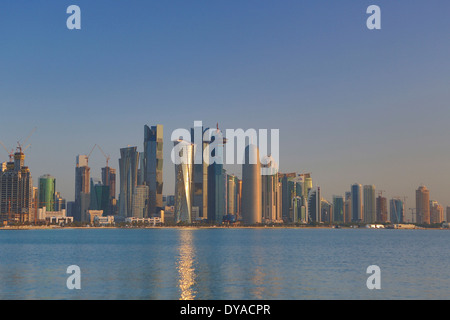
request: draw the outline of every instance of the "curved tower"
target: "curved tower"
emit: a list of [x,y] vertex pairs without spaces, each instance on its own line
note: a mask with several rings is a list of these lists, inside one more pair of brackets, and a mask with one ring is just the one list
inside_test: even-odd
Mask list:
[[175,205],[174,214],[176,223],[182,222],[192,224],[192,208],[193,192],[192,188],[193,178],[193,160],[195,148],[194,144],[190,142],[182,140],[174,141],[175,146],[174,151],[178,153],[177,157],[179,157],[178,161],[175,164]]

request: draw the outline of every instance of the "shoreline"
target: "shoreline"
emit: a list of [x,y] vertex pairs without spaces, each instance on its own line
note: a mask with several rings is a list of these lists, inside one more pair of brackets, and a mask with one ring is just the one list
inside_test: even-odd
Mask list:
[[440,227],[432,228],[421,227],[409,228],[377,228],[355,227],[339,227],[337,228],[333,226],[156,226],[134,227],[126,227],[104,226],[84,227],[66,226],[68,227],[54,226],[8,226],[4,227],[0,227],[0,231],[25,230],[72,230],[76,229],[91,230],[96,230],[101,229],[105,230],[110,229],[170,229],[189,230],[212,229],[271,229],[269,230],[278,229],[348,229],[357,230],[361,229],[378,230],[450,230],[449,228]]

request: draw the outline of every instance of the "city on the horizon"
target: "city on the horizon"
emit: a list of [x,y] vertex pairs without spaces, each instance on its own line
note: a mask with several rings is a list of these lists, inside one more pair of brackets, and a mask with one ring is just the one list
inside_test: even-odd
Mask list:
[[[312,173],[285,172],[279,171],[278,154],[274,157],[267,151],[267,141],[251,136],[251,131],[240,130],[238,135],[224,136],[217,123],[216,129],[192,127],[186,139],[172,134],[172,160],[175,170],[175,189],[173,193],[164,189],[163,175],[164,167],[164,151],[163,125],[144,126],[143,151],[139,151],[137,146],[120,147],[119,172],[110,165],[111,157],[105,153],[99,145],[95,144],[88,155],[77,155],[74,178],[75,190],[74,201],[66,201],[57,189],[56,178],[49,173],[38,178],[38,186],[34,186],[30,168],[25,165],[25,142],[19,142],[15,151],[3,147],[10,157],[9,161],[0,163],[0,218],[3,225],[13,222],[26,223],[95,223],[103,225],[110,225],[116,222],[146,222],[154,225],[167,223],[195,224],[206,222],[211,224],[238,223],[245,225],[270,224],[287,224],[378,223],[436,225],[450,220],[450,206],[444,214],[444,207],[432,198],[426,186],[420,185],[416,191],[415,208],[407,208],[406,196],[383,197],[384,190],[379,190],[373,185],[354,184],[340,195],[333,195],[331,200],[322,197],[322,186],[314,186]],[[243,148],[242,177],[229,173],[224,167],[225,159],[230,159],[225,153],[224,144],[231,145],[234,151],[234,139],[245,141],[236,147]],[[99,149],[106,161],[106,166],[101,168],[101,179],[91,177],[89,158],[95,149]],[[278,151],[277,141],[272,136],[270,149]],[[181,155],[181,161],[174,161],[174,154]],[[259,145],[265,150],[260,154]],[[204,140],[208,131],[210,137]]]

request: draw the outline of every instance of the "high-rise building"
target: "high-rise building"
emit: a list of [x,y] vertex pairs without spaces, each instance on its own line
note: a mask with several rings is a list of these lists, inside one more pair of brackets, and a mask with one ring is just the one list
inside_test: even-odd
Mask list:
[[344,202],[345,204],[344,199],[342,196],[335,196],[337,195],[333,196],[333,222],[344,222],[344,213],[345,211]]
[[376,221],[379,222],[387,222],[388,219],[387,198],[384,197],[380,195],[376,198]]
[[321,222],[326,223],[331,223],[332,221],[333,208],[332,204],[328,201],[326,199],[322,198],[321,201]]
[[75,180],[75,203],[73,215],[74,221],[83,222],[88,220],[87,214],[87,210],[89,210],[90,192],[90,169],[88,165],[88,155],[79,155],[76,157]]
[[282,220],[286,222],[301,222],[305,223],[308,222],[308,196],[309,192],[312,188],[312,179],[310,173],[304,173],[300,174],[294,173],[278,173],[279,185],[280,190],[279,194],[280,198],[279,206],[279,210],[281,217],[277,220]]
[[314,188],[309,191],[308,200],[308,210],[309,214],[308,221],[313,222],[322,222],[322,204],[321,191],[320,187],[315,187],[317,188]]
[[203,136],[208,132],[209,128],[205,128],[202,126],[191,128],[191,142],[195,144],[195,149],[193,171],[194,169],[193,178],[193,206],[198,207],[199,213],[199,218],[206,221],[208,218],[208,161],[205,157],[204,151],[210,143],[209,138]]
[[38,196],[38,207],[41,208],[45,207],[47,211],[54,211],[55,209],[56,182],[55,178],[48,174],[39,177]]
[[278,165],[273,157],[269,156],[264,156],[261,166],[264,170],[265,174],[261,176],[262,194],[262,217],[265,222],[273,222],[278,221],[281,215],[281,206],[279,202],[279,198],[278,191],[279,193],[278,172]]
[[282,211],[281,209],[282,214],[282,218],[284,222],[289,222],[294,220],[294,214],[291,215],[292,207],[292,200],[296,193],[294,181],[297,175],[296,173],[279,173],[279,181],[281,182],[282,196],[281,194],[282,200]]
[[108,166],[102,168],[102,184],[109,187],[109,203],[106,213],[105,211],[105,215],[112,215],[116,214],[117,209],[116,206],[116,169],[111,168]]
[[211,138],[210,147],[214,146],[210,151],[210,163],[208,167],[208,220],[214,223],[221,223],[227,212],[226,204],[227,206],[227,185],[226,172],[223,166],[223,148],[225,140],[221,132],[218,128],[212,132]]
[[61,194],[60,192],[56,192],[55,195],[55,203],[54,210],[52,211],[58,212],[64,210],[67,212],[67,206],[66,199],[62,198]]
[[148,213],[148,217],[159,216],[162,209],[163,211],[163,125],[158,125],[149,127],[145,124],[144,131],[144,154],[143,158],[144,184],[148,186],[149,192]]
[[193,173],[193,158],[195,145],[188,141],[178,140],[173,142],[175,146],[174,150],[179,153],[180,157],[179,161],[175,163],[175,203],[174,210],[175,222],[179,224],[181,222],[191,224],[193,215],[192,210],[193,189],[192,191]]
[[104,185],[100,180],[91,178],[90,196],[90,209],[95,211],[102,210],[104,216],[108,216],[110,205],[110,186]]
[[237,186],[238,180],[236,176],[232,175],[227,175],[227,214],[230,215],[236,215],[237,213]]
[[438,202],[434,200],[430,200],[430,222],[431,224],[435,224],[442,223],[444,220],[444,212],[443,208]]
[[34,211],[34,199],[32,178],[29,168],[24,165],[25,155],[20,150],[14,154],[14,162],[11,161],[7,163],[6,170],[0,173],[0,219],[3,221],[26,221],[30,220]]
[[366,185],[363,187],[364,197],[364,202],[363,206],[364,216],[364,222],[367,223],[374,223],[376,220],[376,203],[375,186],[373,185]]
[[259,150],[255,144],[249,144],[245,149],[245,159],[242,168],[242,215],[243,223],[248,225],[257,224],[262,222],[261,197],[261,170]]
[[429,204],[430,198],[430,193],[428,189],[424,186],[420,186],[416,191],[416,212],[417,220],[416,218],[417,223],[424,224],[430,224],[430,208]]
[[347,192],[345,193],[344,212],[344,222],[347,223],[351,222],[352,220],[352,196],[351,192]]
[[397,224],[406,222],[405,221],[405,207],[404,203],[401,199],[395,198],[391,199],[390,200],[390,221]]
[[447,206],[446,209],[446,222],[450,222],[450,206]]
[[351,186],[351,198],[352,204],[351,208],[352,214],[352,221],[355,222],[359,222],[363,221],[363,211],[362,190],[362,185],[356,183]]
[[132,200],[134,191],[137,185],[138,173],[139,159],[140,157],[136,147],[129,147],[120,149],[121,157],[119,160],[120,180],[119,210],[119,215],[124,218],[128,217],[132,217]]
[[146,215],[148,211],[149,191],[149,187],[146,185],[140,185],[136,186],[133,193],[132,202],[132,216],[136,218],[144,218]]

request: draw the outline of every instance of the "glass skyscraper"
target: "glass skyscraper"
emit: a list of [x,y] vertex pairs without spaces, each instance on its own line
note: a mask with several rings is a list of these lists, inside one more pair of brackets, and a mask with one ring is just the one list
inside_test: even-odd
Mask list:
[[132,199],[135,187],[137,186],[138,173],[139,159],[140,157],[137,151],[137,147],[129,147],[120,149],[121,157],[119,160],[120,180],[119,210],[119,215],[124,218],[132,216]]
[[363,208],[364,216],[363,214],[364,222],[367,223],[374,223],[376,220],[376,203],[375,186],[373,185],[366,185],[363,187],[364,197],[364,203]]
[[47,174],[40,177],[39,179],[38,196],[39,194],[38,201],[38,207],[42,208],[45,207],[47,211],[54,211],[55,205],[56,183],[56,179],[52,176]]
[[402,200],[394,198],[390,200],[390,221],[393,223],[403,223],[405,222],[404,203]]
[[173,142],[175,146],[174,152],[178,153],[179,161],[175,163],[175,204],[174,208],[175,222],[177,223],[181,222],[190,224],[192,221],[192,204],[193,194],[192,190],[193,176],[193,158],[195,145],[190,142],[182,140],[178,140]]
[[351,198],[352,204],[351,208],[352,214],[352,221],[355,222],[361,222],[363,219],[363,213],[362,192],[362,185],[356,183],[351,186]]
[[336,222],[344,222],[344,198],[341,196],[333,196],[333,221]]
[[161,125],[152,126],[151,128],[145,125],[144,130],[144,144],[143,167],[145,167],[140,169],[143,170],[144,184],[148,186],[149,192],[148,211],[145,215],[149,217],[156,215],[157,217],[163,208],[163,126]]

